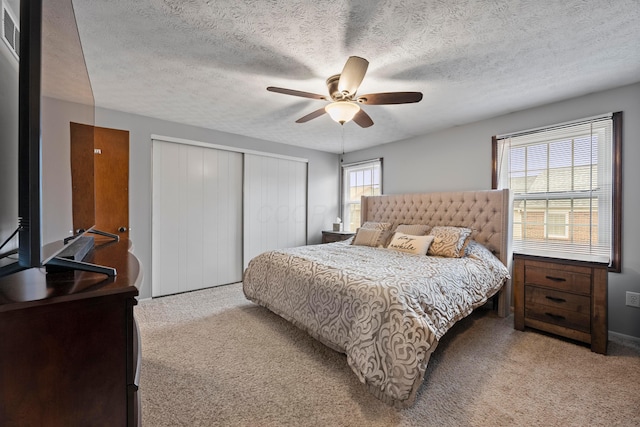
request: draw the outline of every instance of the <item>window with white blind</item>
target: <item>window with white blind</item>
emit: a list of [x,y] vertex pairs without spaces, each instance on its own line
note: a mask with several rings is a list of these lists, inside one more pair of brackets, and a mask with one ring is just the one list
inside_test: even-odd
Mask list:
[[621,140],[621,113],[613,113],[569,123],[494,137],[494,188],[509,188],[513,196],[513,252],[609,263],[612,270],[620,271],[620,179],[619,163]]
[[343,165],[342,170],[342,213],[343,229],[346,231],[354,231],[361,225],[361,196],[373,196],[382,194],[382,158]]

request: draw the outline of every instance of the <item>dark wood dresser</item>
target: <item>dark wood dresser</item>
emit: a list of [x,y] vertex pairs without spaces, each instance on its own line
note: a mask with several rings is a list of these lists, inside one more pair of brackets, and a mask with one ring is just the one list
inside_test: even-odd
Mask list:
[[30,269],[0,279],[0,426],[137,426],[140,422],[138,383],[140,361],[139,336],[133,312],[142,272],[137,258],[129,252],[130,245],[128,241],[98,244],[87,256],[84,261],[116,268],[117,277],[84,272],[45,273],[44,269]]
[[607,302],[607,281],[608,269],[606,264],[514,254],[513,280],[514,292],[514,329],[524,330],[527,326],[586,343],[591,344],[591,350],[606,355],[608,335]]

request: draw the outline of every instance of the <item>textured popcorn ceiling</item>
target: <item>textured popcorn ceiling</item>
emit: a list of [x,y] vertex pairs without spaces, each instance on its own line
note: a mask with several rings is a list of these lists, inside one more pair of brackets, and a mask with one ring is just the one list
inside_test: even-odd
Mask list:
[[324,105],[322,101],[294,97],[266,91],[268,85],[326,94],[325,78],[340,72],[349,55],[362,56],[371,62],[359,94],[390,91],[423,91],[424,99],[418,104],[364,107],[376,124],[364,130],[353,123],[344,124],[345,151],[386,143],[559,100],[640,81],[640,0],[541,0],[537,1],[465,0],[328,1],[256,0],[73,0],[74,6],[97,106],[294,145],[333,152],[342,151],[342,128],[325,115],[302,125],[294,121]]

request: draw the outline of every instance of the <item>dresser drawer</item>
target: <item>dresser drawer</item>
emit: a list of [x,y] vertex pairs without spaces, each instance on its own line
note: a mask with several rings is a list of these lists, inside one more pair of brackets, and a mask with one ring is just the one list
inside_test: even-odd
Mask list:
[[584,294],[589,296],[591,292],[591,276],[589,268],[584,272],[550,268],[546,268],[541,266],[535,266],[527,265],[525,268],[525,283],[549,287],[554,289],[570,291]]

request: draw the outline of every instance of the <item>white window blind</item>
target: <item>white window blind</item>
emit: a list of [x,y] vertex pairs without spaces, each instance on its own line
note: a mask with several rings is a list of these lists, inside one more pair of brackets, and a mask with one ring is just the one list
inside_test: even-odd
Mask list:
[[541,129],[522,132],[517,134],[497,137],[497,176],[499,188],[509,188],[513,195],[513,248],[514,252],[609,263],[612,257],[613,185],[613,122],[611,113],[607,115]]
[[361,225],[361,196],[373,196],[382,194],[382,159],[377,159],[343,165],[343,188],[342,192],[343,202],[342,206],[343,226],[345,231],[354,231]]

